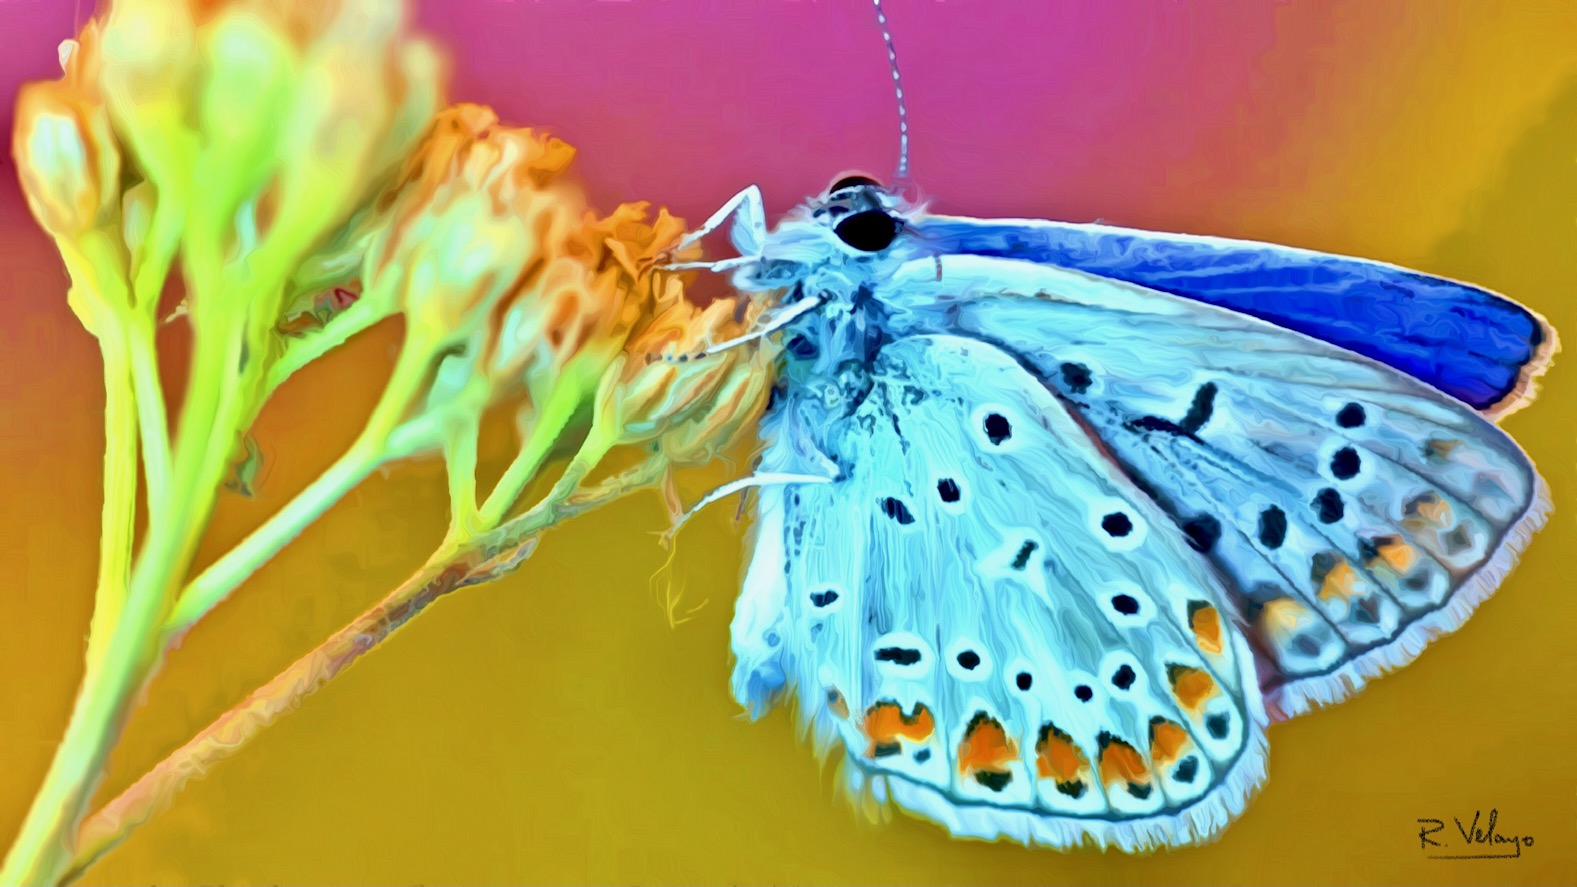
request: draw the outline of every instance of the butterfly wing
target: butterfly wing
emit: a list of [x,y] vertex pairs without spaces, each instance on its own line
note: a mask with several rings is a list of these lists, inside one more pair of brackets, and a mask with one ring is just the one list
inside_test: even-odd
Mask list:
[[1485,289],[1383,263],[1259,242],[1152,232],[1101,225],[1029,220],[986,220],[928,215],[912,222],[910,235],[925,251],[1009,258],[1076,269],[1232,309],[1349,349],[1407,373],[1481,410],[1504,414],[1532,398],[1531,384],[1558,346],[1554,332],[1541,317],[1521,305]]
[[[1226,593],[1214,573],[1160,508],[1114,467],[1059,399],[1009,355],[986,343],[948,336],[920,336],[887,344],[873,361],[873,382],[850,414],[818,435],[842,472],[836,483],[763,489],[747,578],[733,625],[734,693],[754,715],[788,692],[821,749],[841,739],[851,786],[946,826],[954,835],[1065,847],[1090,842],[1131,851],[1208,840],[1240,812],[1265,773],[1265,722],[1252,653],[1223,610]],[[796,398],[823,402],[825,393],[791,389],[777,409],[764,464],[800,458],[795,440],[817,434],[795,426]]]
[[1013,355],[1074,411],[1115,460],[1167,513],[1230,582],[1233,613],[1261,655],[1262,684],[1272,716],[1286,717],[1345,698],[1375,676],[1413,660],[1431,640],[1458,627],[1496,587],[1548,510],[1544,487],[1531,462],[1505,433],[1465,405],[1389,367],[1324,342],[1232,311],[1077,271],[995,258],[958,256],[907,263],[887,286],[900,306],[893,319],[900,335],[940,331],[987,340]]

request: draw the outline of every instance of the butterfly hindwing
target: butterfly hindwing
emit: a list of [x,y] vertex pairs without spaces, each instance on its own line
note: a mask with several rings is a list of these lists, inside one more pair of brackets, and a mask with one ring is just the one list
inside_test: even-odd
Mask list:
[[[1131,850],[1210,839],[1240,811],[1265,774],[1264,716],[1252,653],[1224,611],[1226,598],[1218,580],[1166,514],[1112,464],[1058,398],[1010,356],[989,344],[950,336],[920,336],[886,343],[871,363],[869,384],[848,416],[814,435],[842,472],[837,482],[763,490],[750,569],[734,626],[735,694],[753,711],[790,689],[807,724],[822,741],[842,739],[850,782],[961,835],[1064,847],[1090,842]],[[781,456],[796,416],[794,399],[815,394],[790,391],[765,457]]]
[[1369,679],[1413,659],[1433,638],[1456,628],[1497,585],[1547,508],[1542,483],[1529,460],[1504,433],[1465,405],[1388,367],[1317,340],[1241,314],[1082,272],[995,258],[956,256],[907,264],[889,282],[899,335],[941,331],[986,340],[1011,353],[1077,414],[1089,430],[1231,584],[1233,619],[1244,625],[1264,661],[1266,698],[1273,715],[1287,717],[1349,696]]

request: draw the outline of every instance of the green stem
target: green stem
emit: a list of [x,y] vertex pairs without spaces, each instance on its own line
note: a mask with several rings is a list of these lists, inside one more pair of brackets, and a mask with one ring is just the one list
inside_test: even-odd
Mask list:
[[291,340],[281,356],[269,369],[264,385],[265,397],[279,388],[297,371],[343,344],[356,334],[370,328],[388,315],[382,306],[383,300],[370,298],[371,293],[364,293],[360,299],[335,316],[321,329],[302,338]]
[[450,536],[457,539],[470,538],[478,531],[477,479],[479,421],[474,417],[469,417],[464,420],[456,420],[454,428],[445,436],[444,449],[450,501]]
[[515,503],[524,487],[537,475],[564,430],[584,401],[584,390],[571,380],[565,380],[553,388],[523,446],[478,511],[477,524],[481,527],[496,527]]
[[100,668],[89,669],[75,703],[66,733],[0,872],[0,883],[20,885],[53,885],[72,856],[71,840],[102,773],[103,762],[126,717],[132,700],[151,674],[156,651],[152,620],[140,618],[146,611],[142,604],[151,585],[134,578],[126,612],[112,634]]
[[132,371],[124,327],[106,331],[101,340],[104,367],[105,407],[104,494],[97,585],[87,651],[88,670],[96,669],[101,661],[114,628],[120,618],[129,581],[138,475],[137,411],[131,377]]
[[183,787],[241,749],[262,730],[364,656],[438,598],[459,588],[494,580],[520,563],[532,550],[536,535],[546,528],[645,488],[661,471],[661,464],[650,461],[590,489],[570,496],[562,484],[544,501],[466,549],[443,547],[412,578],[198,733],[83,823],[76,856],[57,884],[70,884],[141,825],[168,805]]
[[[0,884],[53,884],[69,862],[76,827],[102,774],[107,754],[119,736],[136,695],[156,671],[160,653],[158,628],[176,586],[184,575],[216,497],[225,453],[216,459],[207,451],[220,403],[220,392],[234,376],[240,331],[234,307],[211,304],[214,296],[229,295],[208,291],[209,299],[194,300],[195,347],[189,386],[175,453],[173,481],[167,502],[169,513],[150,525],[147,540],[131,576],[123,611],[105,648],[99,668],[87,670],[63,738],[0,872]],[[201,294],[216,281],[217,256],[197,249],[191,278]]]
[[217,560],[183,589],[162,631],[168,639],[180,637],[230,594],[239,585],[387,459],[387,440],[426,380],[433,350],[425,342],[409,337],[384,392],[359,437],[329,469],[232,550]]
[[137,398],[150,522],[161,520],[166,508],[171,461],[167,413],[156,354],[156,319],[158,304],[174,258],[182,228],[185,201],[180,194],[158,194],[147,234],[137,255],[133,256],[132,307],[128,333],[130,343],[133,384]]
[[160,520],[165,510],[170,480],[171,460],[166,409],[155,348],[155,331],[151,317],[134,311],[127,323],[131,380],[137,408],[150,522]]
[[171,638],[183,635],[243,582],[381,464],[381,451],[363,436],[328,469],[279,511],[238,545],[204,570],[182,590],[173,610],[163,623],[162,633]]

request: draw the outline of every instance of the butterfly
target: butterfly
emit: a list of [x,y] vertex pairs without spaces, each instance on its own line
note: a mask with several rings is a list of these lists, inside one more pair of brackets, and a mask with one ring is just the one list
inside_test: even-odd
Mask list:
[[1492,420],[1526,404],[1558,341],[1540,315],[1485,289],[1380,263],[1263,243],[1039,220],[986,220],[932,214],[866,175],[845,176],[768,229],[759,190],[745,189],[687,239],[690,244],[728,220],[738,257],[698,265],[731,272],[737,290],[777,300],[756,334],[780,343],[779,373],[762,427],[748,565],[732,623],[732,694],[753,718],[790,699],[818,754],[844,748],[843,773],[857,794],[939,823],[956,836],[1065,848],[1089,844],[1135,852],[1216,839],[1266,779],[1267,725],[1347,698],[1461,625],[1495,589],[1550,510],[1546,488],[1529,458]]

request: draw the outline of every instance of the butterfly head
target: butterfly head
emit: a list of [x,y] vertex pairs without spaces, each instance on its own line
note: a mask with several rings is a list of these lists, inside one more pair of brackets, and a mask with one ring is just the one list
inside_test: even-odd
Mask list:
[[735,277],[736,286],[746,291],[772,289],[798,290],[804,295],[853,290],[878,274],[880,269],[903,253],[903,234],[915,209],[871,176],[853,173],[841,175],[824,191],[788,214],[766,237],[759,254],[760,260]]
[[879,253],[891,247],[904,227],[903,209],[898,198],[884,189],[880,182],[864,174],[852,173],[838,177],[822,195],[811,202],[807,208],[812,219],[829,228],[838,242],[853,253]]

